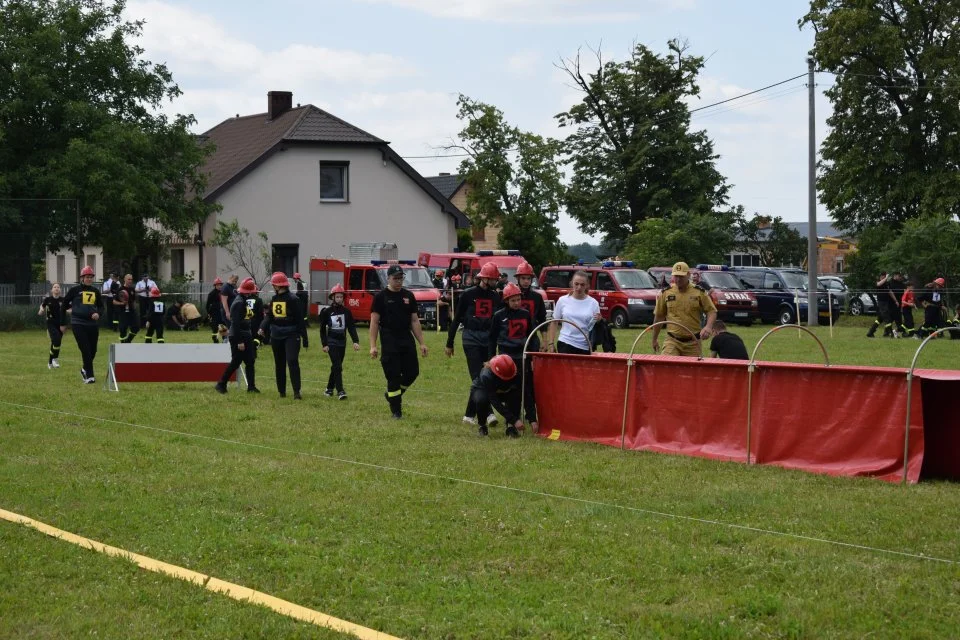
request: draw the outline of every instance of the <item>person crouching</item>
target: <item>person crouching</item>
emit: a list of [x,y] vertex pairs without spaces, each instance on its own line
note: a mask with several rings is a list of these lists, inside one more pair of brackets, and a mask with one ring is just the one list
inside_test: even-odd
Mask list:
[[255,384],[255,368],[256,350],[253,344],[253,335],[251,329],[251,320],[254,314],[252,309],[247,305],[247,299],[253,297],[257,293],[256,285],[252,278],[246,278],[237,289],[237,294],[230,308],[230,326],[228,330],[228,339],[231,349],[231,360],[215,387],[218,392],[222,394],[227,393],[227,383],[232,375],[244,364],[247,383],[247,391],[253,393],[260,393]]
[[471,398],[476,407],[479,425],[478,432],[480,436],[488,436],[487,416],[491,414],[491,408],[502,415],[507,425],[505,432],[506,437],[516,438],[520,436],[519,430],[524,426],[520,415],[521,405],[521,381],[515,361],[510,355],[502,354],[491,358],[471,384]]

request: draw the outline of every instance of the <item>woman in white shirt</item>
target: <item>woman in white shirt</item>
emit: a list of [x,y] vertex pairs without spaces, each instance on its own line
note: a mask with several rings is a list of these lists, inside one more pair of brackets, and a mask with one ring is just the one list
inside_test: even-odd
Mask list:
[[589,296],[589,274],[583,271],[577,271],[571,280],[571,293],[561,297],[554,308],[553,319],[558,320],[562,319],[571,321],[583,330],[582,332],[568,322],[550,324],[547,343],[549,351],[556,337],[558,324],[560,327],[559,339],[556,343],[556,351],[560,353],[587,355],[591,354],[591,347],[583,332],[589,336],[591,330],[600,316],[599,302]]

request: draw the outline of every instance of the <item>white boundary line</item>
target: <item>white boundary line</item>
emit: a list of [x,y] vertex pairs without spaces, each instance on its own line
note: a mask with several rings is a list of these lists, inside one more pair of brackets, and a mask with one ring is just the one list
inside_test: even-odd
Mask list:
[[469,485],[595,506],[693,523],[703,524],[809,542],[921,560],[960,566],[960,560],[951,559],[834,540],[714,520],[619,504],[544,492],[396,467],[335,457],[283,448],[180,431],[34,406],[18,404],[0,400],[0,405],[86,419],[140,429],[252,448],[307,457],[327,461]]
[[126,559],[146,570],[173,577],[244,603],[251,603],[266,607],[280,614],[321,627],[353,635],[363,640],[400,640],[393,636],[346,621],[258,591],[145,556],[137,554],[62,530],[20,514],[0,509],[0,519],[31,528],[47,535],[105,555]]

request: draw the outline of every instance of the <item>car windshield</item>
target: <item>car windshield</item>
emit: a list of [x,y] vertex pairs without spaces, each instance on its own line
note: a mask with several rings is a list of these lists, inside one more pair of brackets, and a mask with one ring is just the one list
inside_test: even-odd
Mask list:
[[416,267],[404,266],[404,281],[403,286],[409,289],[429,288],[433,288],[433,283],[429,273],[426,268],[420,267]]
[[658,287],[649,274],[641,270],[635,269],[616,269],[611,271],[613,277],[621,289],[654,289]]
[[744,288],[741,282],[736,276],[729,272],[723,271],[701,271],[700,274],[701,281],[711,288],[742,290]]
[[[809,278],[808,274],[805,272],[795,272],[785,271],[780,273],[785,282],[788,289],[792,289],[807,290]],[[825,290],[822,283],[818,282],[818,290]]]

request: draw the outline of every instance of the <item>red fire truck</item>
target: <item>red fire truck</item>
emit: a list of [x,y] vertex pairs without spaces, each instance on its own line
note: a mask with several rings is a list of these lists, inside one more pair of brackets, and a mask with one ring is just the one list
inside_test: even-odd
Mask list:
[[[515,277],[517,267],[525,260],[518,250],[482,250],[475,253],[439,253],[421,252],[418,257],[417,264],[428,268],[431,274],[438,270],[444,271],[447,276],[459,275],[463,278],[468,274],[475,277],[482,265],[488,262],[493,262],[501,273],[506,273],[510,282],[516,282]],[[547,302],[547,295],[540,289],[536,277],[532,286]]]
[[418,316],[426,326],[436,325],[437,302],[441,293],[433,286],[429,272],[412,260],[375,260],[365,264],[352,264],[338,259],[312,257],[310,261],[310,315],[317,315],[320,309],[329,304],[328,295],[334,285],[341,284],[345,290],[345,304],[358,322],[369,322],[373,297],[387,285],[386,271],[391,264],[400,264],[404,270],[404,286],[414,294],[418,304]]

